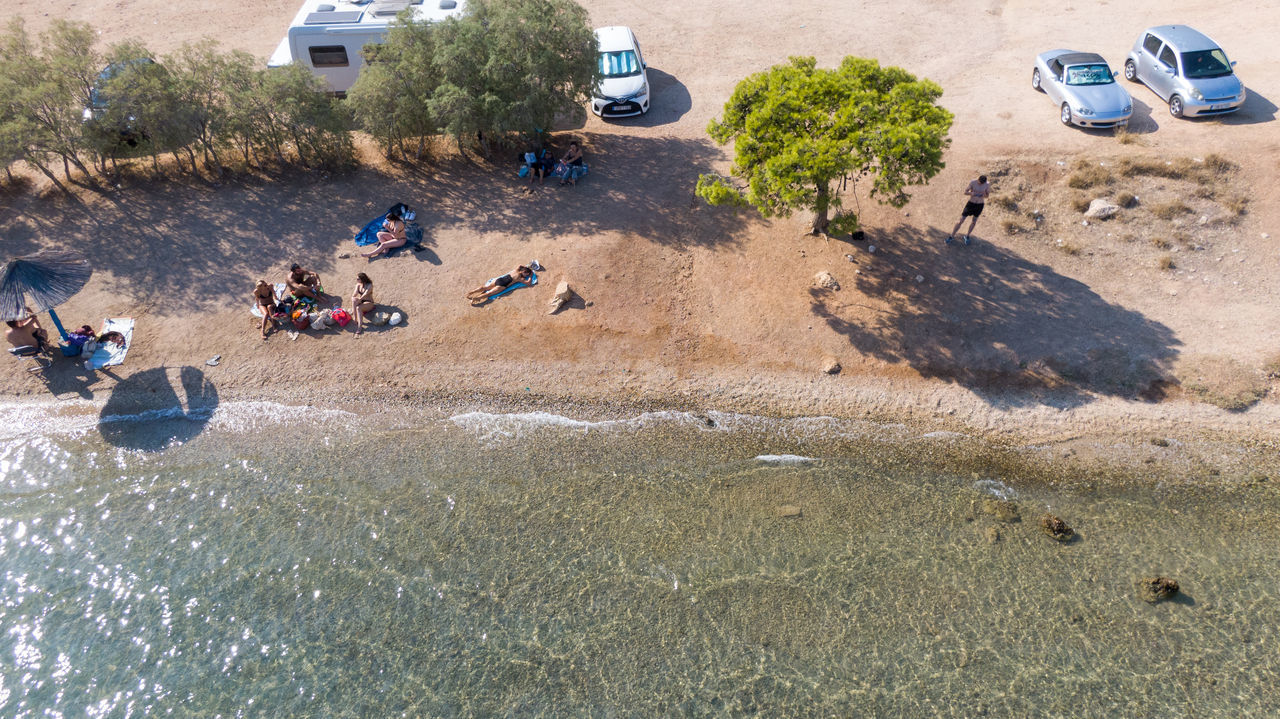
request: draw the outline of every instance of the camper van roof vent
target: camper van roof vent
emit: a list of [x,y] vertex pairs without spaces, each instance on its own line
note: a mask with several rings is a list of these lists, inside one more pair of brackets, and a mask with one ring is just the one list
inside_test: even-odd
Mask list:
[[371,6],[370,12],[373,17],[393,17],[403,10],[409,7],[412,3],[402,0],[385,2],[379,2]]
[[355,11],[319,11],[308,14],[304,20],[304,25],[318,25],[358,23],[363,13],[357,10]]
[[336,9],[334,5],[326,4],[322,4],[316,7],[316,12],[332,12]]

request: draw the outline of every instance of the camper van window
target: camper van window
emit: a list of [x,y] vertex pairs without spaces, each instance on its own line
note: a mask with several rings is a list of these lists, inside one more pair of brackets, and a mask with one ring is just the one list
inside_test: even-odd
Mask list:
[[347,67],[349,64],[347,52],[345,46],[318,46],[309,48],[311,63],[313,67]]

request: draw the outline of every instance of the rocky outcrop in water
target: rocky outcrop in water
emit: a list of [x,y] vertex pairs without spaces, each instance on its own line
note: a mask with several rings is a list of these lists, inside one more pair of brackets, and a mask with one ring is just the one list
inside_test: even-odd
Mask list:
[[1072,540],[1075,536],[1075,531],[1060,518],[1054,515],[1049,514],[1045,514],[1040,517],[1040,526],[1043,532],[1051,538],[1060,542],[1067,542]]
[[984,512],[993,516],[998,520],[1002,522],[1011,523],[1019,522],[1021,519],[1017,505],[1011,501],[991,498],[983,499],[982,508]]
[[1171,598],[1179,592],[1179,586],[1176,580],[1166,577],[1150,577],[1139,580],[1139,589],[1142,599],[1149,603],[1156,603]]

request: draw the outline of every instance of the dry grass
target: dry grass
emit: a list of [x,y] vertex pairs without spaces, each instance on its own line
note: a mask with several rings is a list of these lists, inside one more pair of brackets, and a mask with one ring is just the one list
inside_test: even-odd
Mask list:
[[1001,226],[1006,235],[1011,235],[1027,233],[1032,231],[1036,228],[1027,225],[1015,219],[1006,219],[1002,221]]
[[1268,378],[1275,379],[1280,379],[1280,353],[1277,353],[1264,362],[1262,366],[1262,370]]
[[1115,180],[1110,170],[1098,164],[1085,161],[1080,161],[1075,164],[1073,174],[1069,176],[1067,182],[1068,186],[1074,189],[1084,189],[1111,184]]
[[1239,216],[1246,214],[1249,201],[1247,197],[1240,195],[1234,195],[1221,202],[1222,206],[1234,215]]
[[1156,204],[1150,207],[1151,212],[1157,217],[1163,220],[1171,220],[1177,217],[1192,212],[1191,208],[1178,199]]
[[1214,187],[1202,185],[1195,188],[1192,192],[1193,196],[1203,199],[1212,199],[1217,195]]
[[1240,411],[1247,409],[1262,399],[1267,394],[1267,382],[1261,373],[1233,359],[1225,357],[1211,357],[1185,361],[1179,368],[1181,383],[1188,392],[1199,400],[1227,410]]
[[1171,254],[1163,254],[1158,261],[1158,267],[1162,270],[1171,270],[1177,267]]
[[1193,182],[1202,185],[1211,185],[1221,177],[1235,170],[1236,165],[1220,155],[1213,153],[1199,162],[1190,158],[1182,157],[1171,160],[1162,160],[1155,158],[1141,158],[1131,157],[1121,158],[1117,165],[1119,174],[1126,177],[1151,176]]
[[1082,213],[1088,210],[1091,200],[1088,196],[1077,193],[1071,197],[1071,207],[1077,212]]
[[1217,175],[1225,175],[1237,169],[1236,165],[1224,157],[1216,153],[1212,153],[1205,157],[1202,164],[1205,169]]
[[1130,132],[1127,128],[1122,127],[1116,129],[1114,135],[1118,143],[1123,145],[1138,144],[1142,144],[1141,141],[1140,136]]
[[1069,241],[1059,241],[1056,246],[1062,252],[1070,256],[1077,256],[1081,253],[1083,249],[1081,246]]
[[1151,244],[1158,249],[1165,250],[1170,249],[1171,244],[1168,240],[1161,236],[1151,238]]
[[1137,202],[1138,197],[1131,192],[1123,191],[1115,195],[1115,203],[1120,207],[1128,209],[1133,207]]

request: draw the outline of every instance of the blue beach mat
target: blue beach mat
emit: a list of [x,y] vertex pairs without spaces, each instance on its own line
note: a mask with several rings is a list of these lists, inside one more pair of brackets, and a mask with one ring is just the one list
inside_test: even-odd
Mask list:
[[514,282],[506,287],[500,292],[491,296],[482,304],[486,304],[491,301],[503,296],[517,289],[532,286],[537,284],[538,280],[537,274],[531,270],[531,278],[529,282]]
[[383,253],[384,256],[392,256],[405,247],[411,247],[415,252],[425,249],[422,244],[424,231],[421,226],[412,221],[412,215],[408,206],[402,203],[394,205],[381,215],[368,223],[355,235],[354,241],[357,246],[365,247],[377,244],[378,240],[377,234],[382,228],[383,223],[388,215],[394,211],[404,219],[409,214],[411,218],[405,219],[406,244],[398,248],[394,248]]

